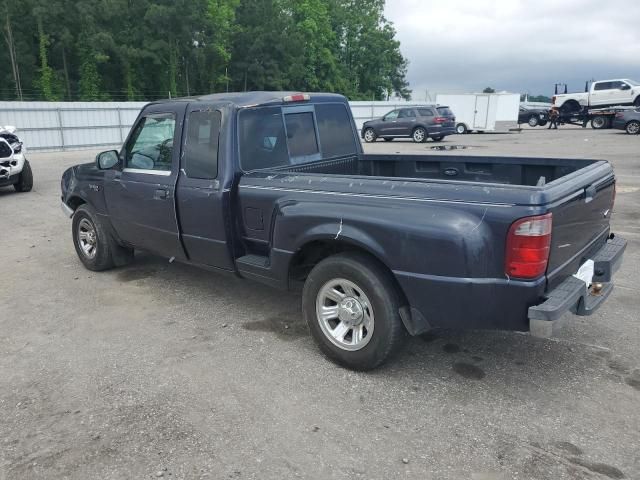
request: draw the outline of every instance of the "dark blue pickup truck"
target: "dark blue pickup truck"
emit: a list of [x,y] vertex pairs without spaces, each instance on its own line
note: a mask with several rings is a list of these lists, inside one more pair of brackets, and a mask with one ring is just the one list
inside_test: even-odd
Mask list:
[[324,353],[338,363],[354,369],[374,369],[397,350],[406,334],[416,335],[438,327],[527,331],[547,337],[565,311],[588,316],[606,299],[612,288],[612,276],[621,263],[626,241],[610,232],[610,218],[615,196],[615,178],[612,168],[606,161],[530,158],[364,154],[346,98],[335,94],[258,92],[221,94],[151,103],[143,109],[121,150],[100,153],[94,163],[71,167],[62,176],[62,209],[72,220],[72,236],[79,259],[90,270],[103,270],[132,262],[134,248],[287,289],[302,287],[302,311],[313,336]]

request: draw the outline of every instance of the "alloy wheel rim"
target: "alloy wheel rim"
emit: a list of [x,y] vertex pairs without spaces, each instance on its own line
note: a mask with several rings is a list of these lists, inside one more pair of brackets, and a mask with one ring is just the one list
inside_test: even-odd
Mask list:
[[627,127],[627,131],[631,134],[638,134],[640,131],[640,123],[632,123]]
[[369,141],[373,141],[373,131],[369,129],[365,133],[365,140],[371,142]]
[[415,141],[420,142],[424,140],[425,132],[421,129],[417,129],[414,133],[414,140],[417,140]]
[[78,237],[78,242],[84,255],[91,260],[95,257],[97,249],[97,238],[94,226],[88,219],[84,218],[79,222],[77,235]]
[[362,288],[353,282],[342,278],[336,278],[325,283],[319,291],[316,300],[316,316],[323,333],[330,342],[339,348],[348,351],[356,351],[365,347],[371,340],[374,329],[374,313],[372,305]]

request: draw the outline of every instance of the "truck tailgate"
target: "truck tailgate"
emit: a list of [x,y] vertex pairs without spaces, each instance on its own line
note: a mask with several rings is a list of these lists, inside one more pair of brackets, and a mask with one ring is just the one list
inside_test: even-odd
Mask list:
[[553,288],[563,281],[567,276],[575,274],[582,264],[591,257],[605,243],[609,233],[609,222],[615,194],[615,180],[612,173],[595,181],[591,178],[585,179],[588,183],[580,186],[578,190],[558,202],[549,209],[553,215],[553,225],[550,256],[547,273],[548,283],[548,288]]

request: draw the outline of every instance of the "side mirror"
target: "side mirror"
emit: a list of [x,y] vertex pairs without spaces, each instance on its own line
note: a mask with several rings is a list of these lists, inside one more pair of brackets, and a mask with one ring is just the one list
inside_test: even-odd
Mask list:
[[625,84],[620,87],[620,90],[630,90],[631,88],[631,86],[627,84]]
[[119,160],[120,161],[118,152],[115,150],[109,150],[111,151],[100,152],[96,157],[96,162],[98,169],[103,170],[108,170],[119,164]]
[[4,160],[9,159],[13,156],[13,150],[9,144],[4,138],[0,138],[0,160]]

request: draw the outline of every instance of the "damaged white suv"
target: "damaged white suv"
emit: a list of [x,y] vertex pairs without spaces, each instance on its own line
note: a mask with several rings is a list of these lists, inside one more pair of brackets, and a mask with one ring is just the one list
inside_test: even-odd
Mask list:
[[14,189],[19,192],[27,192],[31,190],[33,185],[33,178],[31,168],[29,162],[25,159],[26,148],[15,133],[15,127],[6,126],[0,128],[0,187],[13,185]]

